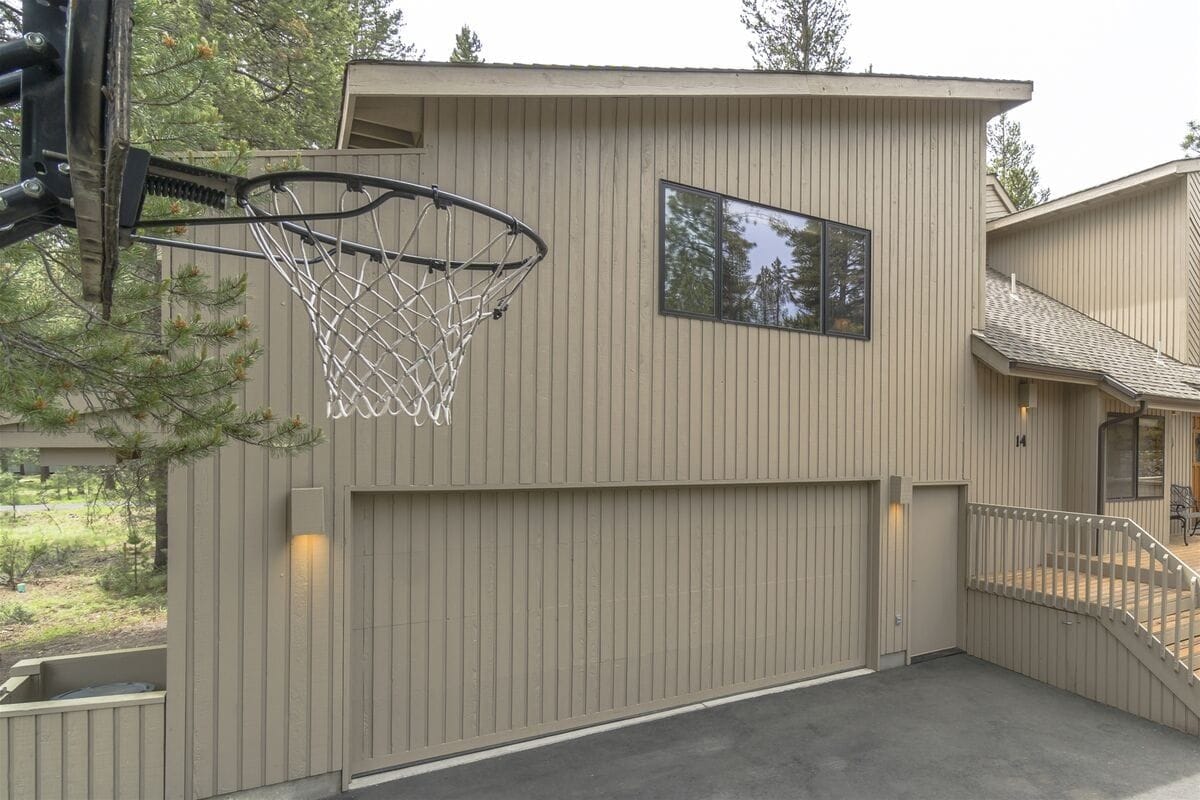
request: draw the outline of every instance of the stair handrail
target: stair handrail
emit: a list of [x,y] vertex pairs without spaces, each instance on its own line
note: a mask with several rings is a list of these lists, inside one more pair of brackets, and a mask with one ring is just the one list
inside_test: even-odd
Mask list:
[[[1134,624],[1147,644],[1174,658],[1177,670],[1187,666],[1189,683],[1195,682],[1197,634],[1191,627],[1197,619],[1200,574],[1136,522],[1125,517],[982,503],[967,503],[967,584],[971,588],[1099,617],[1107,613],[1110,620]],[[1040,585],[1031,588],[1027,580],[1017,581],[1015,577],[1037,567],[1037,559],[1046,560],[1048,539],[1053,538],[1055,570],[1040,570]],[[1147,552],[1149,576],[1143,576],[1140,554],[1130,564],[1130,545],[1136,553]],[[1059,550],[1063,531],[1076,549],[1073,553]],[[1182,609],[1188,609],[1187,646],[1183,646]],[[1145,610],[1141,603],[1143,577],[1149,579]],[[1072,584],[1059,587],[1057,562],[1063,561],[1063,582]],[[1131,604],[1129,594],[1129,584],[1135,585]],[[1109,596],[1104,603],[1106,579]],[[1086,571],[1079,566],[1086,556]],[[1121,574],[1118,599],[1117,574]],[[1120,546],[1112,546],[1114,537]]]

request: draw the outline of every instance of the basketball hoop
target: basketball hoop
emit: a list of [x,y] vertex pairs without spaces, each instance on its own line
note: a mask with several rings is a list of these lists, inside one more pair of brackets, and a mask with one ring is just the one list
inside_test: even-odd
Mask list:
[[[522,221],[476,201],[430,187],[379,177],[338,173],[297,171],[272,174],[237,182],[236,201],[262,254],[240,251],[237,255],[265,258],[304,306],[323,366],[330,418],[407,414],[419,423],[449,424],[450,408],[468,346],[481,321],[502,319],[515,292],[548,250],[543,240]],[[157,239],[153,242],[229,253],[225,248]],[[193,225],[230,224],[229,216],[190,221]],[[314,201],[330,211],[312,211]]]
[[[0,105],[20,103],[22,132],[20,181],[0,190],[0,249],[61,225],[78,228],[83,300],[101,303],[103,320],[110,314],[118,248],[132,240],[268,261],[305,307],[324,370],[330,418],[407,414],[419,422],[449,423],[451,404],[471,339],[482,320],[500,320],[523,281],[548,252],[545,242],[525,222],[479,202],[431,187],[380,177],[316,171],[278,172],[247,179],[153,156],[128,142],[131,0],[23,0],[23,36],[0,44]],[[146,228],[246,224],[259,250],[242,250],[200,242],[143,235]],[[235,203],[241,215],[220,214],[196,219],[141,219],[146,196],[176,199],[226,213]]]

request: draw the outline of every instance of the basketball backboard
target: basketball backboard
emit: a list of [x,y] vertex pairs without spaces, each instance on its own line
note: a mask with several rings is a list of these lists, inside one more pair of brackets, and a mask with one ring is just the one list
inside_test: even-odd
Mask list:
[[[120,236],[122,190],[129,153],[129,62],[131,27],[131,0],[50,0],[24,0],[21,37],[0,45],[0,99],[9,104],[20,102],[21,115],[20,181],[0,191],[0,247],[61,224],[78,228],[83,298],[109,304]],[[141,188],[134,191],[126,219],[134,221]]]

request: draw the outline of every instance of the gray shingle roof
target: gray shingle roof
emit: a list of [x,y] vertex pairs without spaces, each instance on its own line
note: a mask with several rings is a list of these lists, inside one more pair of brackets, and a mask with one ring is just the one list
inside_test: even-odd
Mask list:
[[1008,278],[989,269],[986,276],[986,328],[974,334],[1005,358],[1023,367],[1043,368],[1051,372],[1089,373],[1096,376],[1121,394],[1136,400],[1158,398],[1200,403],[1200,368],[1188,365],[1164,355],[1156,355],[1155,349],[1025,285],[1018,283],[1015,297],[1011,292]]

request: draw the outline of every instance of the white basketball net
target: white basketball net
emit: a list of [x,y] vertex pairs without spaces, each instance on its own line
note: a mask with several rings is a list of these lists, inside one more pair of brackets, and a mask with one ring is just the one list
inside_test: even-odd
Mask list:
[[[260,249],[305,306],[323,365],[329,399],[326,412],[334,420],[355,413],[367,418],[405,413],[419,424],[428,419],[436,425],[450,423],[452,401],[470,340],[482,319],[499,319],[519,286],[540,258],[525,236],[476,212],[422,197],[391,197],[378,207],[355,218],[314,223],[250,223],[250,230]],[[286,187],[258,196],[245,210],[249,217],[297,215],[305,212],[298,188]],[[352,190],[341,186],[337,209],[356,208],[387,193],[375,188]],[[414,259],[431,259],[437,266],[413,263]],[[459,216],[464,229],[455,230]]]

